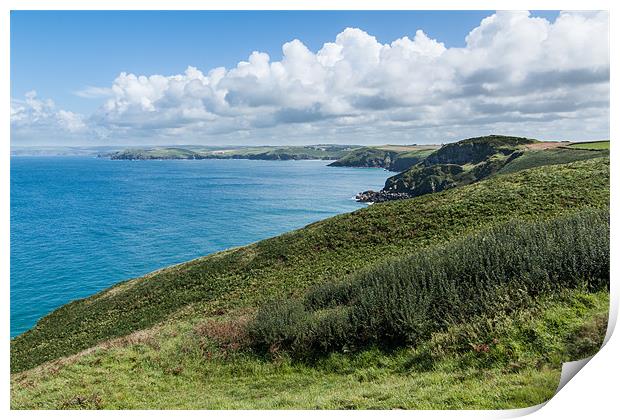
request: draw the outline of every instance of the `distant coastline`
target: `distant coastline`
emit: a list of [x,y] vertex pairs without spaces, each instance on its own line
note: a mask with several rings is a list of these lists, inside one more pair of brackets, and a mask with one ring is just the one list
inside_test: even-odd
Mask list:
[[378,191],[370,190],[357,193],[354,198],[359,202],[373,203],[405,199],[473,183],[496,174],[552,163],[559,164],[609,155],[609,140],[592,141],[588,142],[548,141],[499,135],[489,135],[440,145],[435,144],[383,145],[372,146],[325,144],[294,146],[199,146],[195,145],[171,146],[128,147],[121,150],[112,146],[74,147],[49,147],[45,148],[25,147],[11,150],[11,156],[86,156],[114,160],[235,160],[239,159],[268,161],[317,160],[326,161],[331,167],[382,168],[395,174],[388,177],[383,188]]

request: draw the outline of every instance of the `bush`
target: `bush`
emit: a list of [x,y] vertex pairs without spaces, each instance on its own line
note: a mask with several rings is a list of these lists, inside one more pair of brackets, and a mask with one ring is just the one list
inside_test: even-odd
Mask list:
[[531,298],[557,291],[582,287],[594,291],[609,288],[609,212],[601,210],[584,210],[550,220],[526,221],[515,220],[403,258],[389,261],[359,273],[342,283],[329,283],[309,291],[303,300],[292,300],[264,306],[249,327],[254,347],[263,350],[274,345],[300,356],[306,356],[374,345],[393,347],[415,344],[429,337],[431,333],[444,330],[451,325],[468,321],[474,317],[494,313],[499,307],[504,311],[516,310]]
[[288,348],[292,348],[295,342],[302,333],[301,328],[307,326],[306,318],[310,315],[305,312],[303,305],[298,300],[291,300],[289,301],[272,301],[260,308],[255,319],[248,325],[248,336],[254,348],[262,352],[275,352],[282,346]]

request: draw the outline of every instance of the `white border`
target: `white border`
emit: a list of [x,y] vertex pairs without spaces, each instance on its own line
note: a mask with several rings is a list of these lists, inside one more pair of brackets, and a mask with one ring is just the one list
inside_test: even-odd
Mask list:
[[[0,326],[3,338],[1,347],[2,397],[2,411],[15,418],[72,418],[76,416],[90,418],[120,417],[128,414],[135,418],[167,418],[179,416],[194,418],[210,417],[240,419],[250,415],[261,418],[295,418],[300,420],[321,417],[339,418],[352,415],[361,418],[374,418],[380,413],[369,411],[343,412],[325,411],[228,411],[222,412],[206,411],[133,411],[77,412],[9,411],[10,392],[9,377],[9,251],[10,208],[9,204],[10,126],[10,51],[10,10],[196,10],[232,10],[236,9],[259,10],[445,10],[494,10],[498,9],[563,10],[584,10],[610,9],[610,34],[611,62],[611,104],[610,115],[615,115],[618,93],[616,80],[619,51],[614,39],[619,39],[614,25],[618,2],[599,0],[580,1],[570,0],[523,1],[507,0],[500,1],[478,0],[467,1],[457,0],[418,1],[390,0],[377,1],[329,0],[229,0],[225,1],[175,0],[92,0],[88,2],[69,0],[48,1],[40,0],[4,0],[0,6],[3,12],[0,18],[0,42],[2,57],[0,61],[0,75],[3,100],[1,104],[2,150],[0,154],[0,210],[2,217],[0,224],[0,275],[2,291],[2,309],[0,313]],[[532,414],[532,418],[592,418],[597,419],[616,418],[619,411],[618,385],[620,376],[620,342],[616,334],[611,336],[601,351],[551,400]],[[510,411],[399,411],[379,414],[397,418],[500,418],[520,416],[535,409]],[[618,172],[612,166],[612,295],[610,323],[614,324],[617,317],[619,299],[618,280],[614,281],[613,274],[618,272],[618,255],[615,237],[618,203],[615,191],[618,179]],[[612,146],[611,153],[613,162],[618,161],[619,148]],[[618,124],[611,118],[611,138],[618,132]]]

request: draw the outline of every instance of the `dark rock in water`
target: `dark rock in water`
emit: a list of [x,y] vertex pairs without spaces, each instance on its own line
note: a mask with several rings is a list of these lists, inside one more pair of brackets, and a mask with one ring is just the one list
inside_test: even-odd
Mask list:
[[356,197],[356,201],[361,202],[379,203],[388,201],[404,199],[410,198],[413,196],[408,193],[404,192],[392,192],[383,190],[379,191],[368,190],[357,194]]

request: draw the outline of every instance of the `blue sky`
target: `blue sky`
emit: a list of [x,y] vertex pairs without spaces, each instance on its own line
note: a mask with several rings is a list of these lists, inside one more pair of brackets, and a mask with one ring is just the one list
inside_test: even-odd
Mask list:
[[609,138],[609,39],[607,12],[496,11],[12,11],[11,16],[11,145],[213,144],[434,143],[493,133],[519,135],[548,140]]
[[[377,37],[378,41],[387,43],[406,35],[413,36],[417,29],[422,29],[432,38],[438,38],[448,47],[462,47],[466,34],[494,11],[218,11],[12,11],[11,16],[11,91],[13,97],[20,97],[34,88],[40,96],[53,98],[59,106],[84,112],[92,111],[100,103],[77,96],[73,93],[87,86],[108,86],[121,71],[139,74],[175,74],[183,72],[188,65],[204,69],[221,66],[232,67],[255,50],[266,52],[276,61],[282,58],[282,44],[295,38],[300,39],[314,52],[347,27],[358,27]],[[554,20],[558,11],[539,11],[531,13]]]

